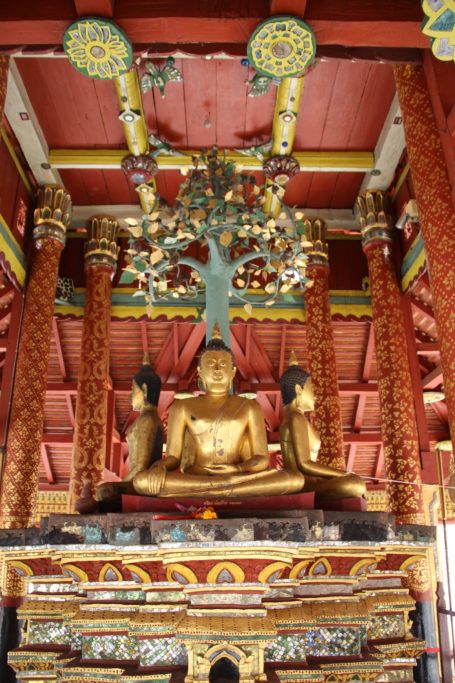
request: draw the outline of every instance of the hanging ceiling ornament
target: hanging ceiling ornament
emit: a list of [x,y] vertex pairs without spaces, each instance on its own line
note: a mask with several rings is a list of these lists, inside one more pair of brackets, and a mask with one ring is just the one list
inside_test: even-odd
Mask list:
[[277,155],[267,159],[264,163],[263,166],[264,173],[267,179],[271,180],[279,185],[284,185],[301,170],[298,162],[294,157],[286,155]]
[[146,154],[137,156],[131,155],[127,156],[122,160],[121,165],[123,171],[127,177],[133,184],[138,185],[150,182],[157,173],[158,171],[158,165],[151,154]]
[[303,75],[315,58],[316,42],[313,32],[307,24],[298,18],[287,16],[269,18],[255,29],[248,43],[248,56],[251,64],[258,73],[276,79],[281,79],[285,77],[298,77]]
[[99,80],[111,80],[127,72],[131,66],[133,57],[132,47],[127,35],[112,22],[106,19],[93,17],[87,17],[79,20],[70,25],[64,34],[63,45],[66,54],[73,67],[82,74]]

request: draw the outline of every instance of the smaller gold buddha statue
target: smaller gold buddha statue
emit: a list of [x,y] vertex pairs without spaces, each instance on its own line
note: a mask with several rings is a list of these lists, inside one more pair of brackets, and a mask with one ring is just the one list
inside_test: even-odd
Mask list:
[[150,364],[148,356],[146,354],[141,368],[132,381],[131,403],[133,410],[138,411],[139,415],[129,429],[126,435],[129,451],[130,470],[121,482],[107,483],[98,486],[96,492],[96,500],[101,501],[110,501],[118,497],[123,493],[134,494],[133,479],[138,473],[148,469],[154,462],[161,461],[162,457],[163,437],[163,426],[157,410],[161,387],[161,379],[155,372]]
[[324,503],[324,500],[364,496],[366,489],[364,481],[354,474],[323,465],[317,462],[317,458],[320,447],[320,437],[314,429],[306,415],[314,409],[314,396],[311,376],[303,369],[299,367],[295,353],[291,352],[289,366],[280,379],[281,392],[284,410],[282,423],[279,430],[284,471],[301,472],[306,476],[303,491],[314,491],[316,495],[316,504]]

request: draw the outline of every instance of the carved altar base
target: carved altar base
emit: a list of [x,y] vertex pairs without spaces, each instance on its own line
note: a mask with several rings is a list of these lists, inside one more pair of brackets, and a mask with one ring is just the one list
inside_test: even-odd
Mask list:
[[263,510],[252,516],[233,510],[229,518],[208,520],[192,519],[158,520],[148,512],[86,516],[54,515],[42,521],[41,528],[0,531],[2,589],[5,595],[14,581],[25,596],[17,614],[24,624],[20,646],[9,653],[9,661],[20,681],[73,683],[80,682],[206,683],[228,678],[243,683],[268,680],[272,683],[323,683],[412,681],[416,658],[435,645],[431,623],[424,626],[428,644],[415,634],[409,617],[419,600],[432,593],[434,577],[433,556],[434,529],[430,527],[394,525],[393,517],[383,513],[303,511],[279,511],[272,517]]

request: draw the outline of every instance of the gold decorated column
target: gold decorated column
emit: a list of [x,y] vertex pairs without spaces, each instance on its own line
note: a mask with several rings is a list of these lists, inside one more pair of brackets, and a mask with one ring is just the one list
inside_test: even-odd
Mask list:
[[109,367],[111,302],[111,281],[116,269],[119,249],[116,244],[118,225],[116,219],[106,216],[95,216],[91,222],[91,235],[85,247],[86,293],[78,382],[69,506],[70,512],[74,512],[76,503],[80,497],[82,487],[88,479],[91,483],[92,493],[103,478],[106,453]]
[[16,371],[7,443],[5,467],[2,476],[0,499],[0,526],[4,528],[17,528],[30,526],[34,521],[36,506],[44,417],[44,408],[56,285],[60,255],[64,245],[71,212],[71,198],[62,187],[54,186],[44,186],[38,191],[37,206],[34,213],[33,252],[25,299],[22,328],[18,350]]
[[426,82],[423,67],[419,65],[395,65],[394,70],[396,85],[402,116],[408,156],[419,213],[419,218],[428,264],[433,305],[438,331],[444,386],[452,441],[455,442],[455,241],[455,209],[452,199],[452,190],[441,141]]
[[307,241],[312,244],[308,251],[307,277],[313,280],[313,285],[305,291],[305,310],[309,360],[309,369],[312,377],[315,399],[314,426],[320,435],[321,443],[318,460],[321,464],[342,470],[346,468],[344,454],[340,398],[338,390],[338,383],[329,297],[328,279],[329,275],[328,246],[325,240],[325,226],[322,220],[315,219],[304,222]]
[[360,223],[363,239],[363,249],[367,257],[370,281],[372,312],[375,338],[379,396],[381,415],[381,430],[384,447],[384,454],[389,510],[396,515],[397,524],[424,524],[421,489],[419,442],[414,407],[412,382],[407,350],[407,343],[404,319],[401,306],[401,295],[394,269],[392,234],[392,223],[385,194],[378,191],[368,191],[359,196],[356,203],[360,216]]

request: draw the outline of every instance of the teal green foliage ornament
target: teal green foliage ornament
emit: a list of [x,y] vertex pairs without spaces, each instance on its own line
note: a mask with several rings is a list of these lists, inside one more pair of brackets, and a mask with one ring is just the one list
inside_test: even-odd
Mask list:
[[435,57],[443,61],[455,61],[455,0],[423,0],[422,6],[425,16],[422,26],[422,32],[431,37],[431,49]]
[[82,74],[99,80],[111,80],[127,72],[131,66],[133,55],[131,43],[126,35],[112,22],[103,18],[89,17],[77,21],[70,25],[64,34],[63,45],[66,54],[73,67]]
[[141,89],[144,93],[150,90],[154,87],[157,87],[160,92],[161,97],[165,97],[165,87],[168,82],[179,82],[183,81],[183,77],[180,71],[175,66],[175,61],[173,57],[169,56],[166,60],[165,66],[160,69],[151,61],[147,61],[145,65],[146,71],[141,78]]
[[270,77],[266,76],[262,74],[255,74],[252,79],[245,81],[251,86],[247,96],[252,97],[257,97],[262,95],[269,91],[271,85],[274,80]]
[[[302,223],[294,219],[290,211],[283,209],[283,223],[262,211],[263,197],[254,177],[241,172],[232,161],[227,161],[214,147],[193,158],[192,167],[181,186],[174,207],[167,207],[157,195],[149,196],[153,208],[140,224],[131,218],[126,221],[131,235],[126,264],[120,282],[128,285],[137,280],[139,287],[134,295],[145,297],[149,314],[157,301],[194,301],[201,294],[205,296],[207,329],[210,333],[217,319],[225,342],[229,343],[229,298],[240,300],[250,315],[252,302],[264,305],[272,305],[278,296],[295,287],[303,289],[308,281],[305,275],[306,257],[304,249],[306,243]],[[285,191],[277,186],[273,187],[281,198]]]
[[296,17],[284,16],[282,17],[271,17],[258,26],[253,33],[248,43],[248,56],[251,64],[257,73],[275,79],[281,79],[285,77],[301,77],[315,59],[316,43],[313,32],[306,23]]

